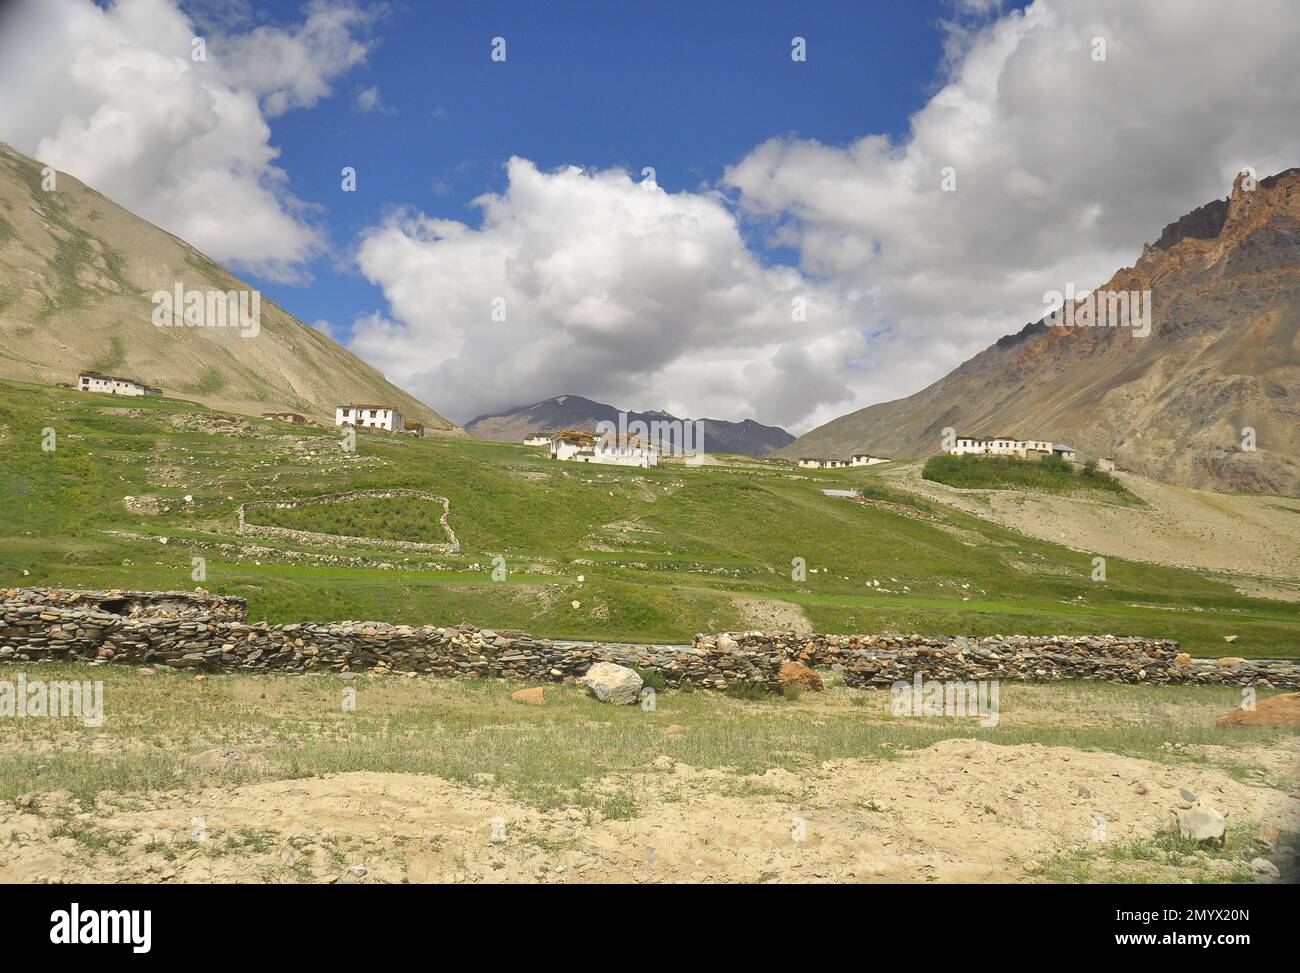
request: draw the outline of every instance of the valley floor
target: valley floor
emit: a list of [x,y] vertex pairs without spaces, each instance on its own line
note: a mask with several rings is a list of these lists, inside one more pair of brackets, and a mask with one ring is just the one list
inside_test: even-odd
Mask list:
[[[756,702],[703,693],[660,692],[654,710],[599,704],[574,686],[547,686],[541,707],[510,701],[517,684],[377,676],[193,675],[50,665],[55,676],[104,679],[107,719],[98,730],[33,719],[0,723],[0,881],[269,882],[850,882],[1257,881],[1256,858],[1274,863],[1287,879],[1300,824],[1299,741],[1295,727],[1219,728],[1214,721],[1239,701],[1236,690],[1095,685],[1004,686],[998,725],[982,729],[975,720],[895,718],[886,693],[845,689],[832,675],[827,693]],[[1182,788],[1229,815],[1224,849],[1200,848],[1169,833]],[[343,689],[356,690],[355,712],[339,706]]]
[[1146,506],[1124,506],[1096,499],[1006,490],[963,490],[921,478],[919,463],[890,468],[883,477],[890,485],[1043,540],[1091,553],[1235,576],[1230,580],[1244,595],[1300,602],[1300,499],[1261,495],[1221,494],[1169,484],[1122,472],[1115,475]]

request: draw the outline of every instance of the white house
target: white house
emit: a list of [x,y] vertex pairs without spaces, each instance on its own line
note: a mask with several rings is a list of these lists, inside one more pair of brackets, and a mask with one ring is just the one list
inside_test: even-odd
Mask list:
[[889,462],[887,458],[880,457],[867,453],[862,452],[851,455],[849,466],[866,466]]
[[646,468],[657,467],[659,458],[657,449],[634,438],[613,436],[598,436],[583,430],[561,430],[554,434],[550,447],[552,459],[604,464],[641,467]]
[[1069,462],[1074,462],[1077,457],[1077,452],[1074,448],[1067,445],[1058,443],[1052,446],[1052,453]]
[[1104,472],[1114,472],[1116,469],[1116,460],[1112,457],[1103,457],[1098,460],[1098,468]]
[[336,406],[335,426],[350,425],[361,428],[373,428],[391,432],[405,430],[404,420],[401,413],[393,407],[373,404],[354,404]]
[[947,451],[951,455],[963,455],[970,454],[1015,456],[1022,459],[1032,457],[1040,458],[1050,454],[1054,449],[1049,441],[1023,440],[1008,436],[989,437],[971,436],[959,436]]
[[523,437],[522,443],[527,446],[550,446],[552,442],[552,438],[551,434],[539,432],[531,432]]
[[834,469],[846,467],[850,465],[849,461],[841,459],[821,458],[800,458],[797,464],[800,468],[823,469]]
[[89,370],[78,373],[78,389],[82,391],[129,396],[153,396],[162,394],[162,389],[147,386],[132,379],[111,376]]

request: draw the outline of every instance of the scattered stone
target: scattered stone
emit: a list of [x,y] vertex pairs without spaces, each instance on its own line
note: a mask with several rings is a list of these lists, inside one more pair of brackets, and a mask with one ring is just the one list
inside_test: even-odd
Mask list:
[[824,685],[821,676],[802,662],[794,661],[783,662],[778,672],[778,677],[782,686],[794,686],[816,692],[824,691]]
[[653,760],[652,765],[657,770],[666,771],[670,771],[674,768],[676,761],[673,757],[666,755],[660,755]]
[[1217,660],[1217,665],[1222,668],[1244,665],[1248,661],[1240,657],[1222,657]]
[[1208,806],[1203,806],[1178,814],[1178,828],[1181,836],[1194,841],[1211,844],[1222,847],[1226,833],[1226,816],[1216,809]]
[[1244,710],[1239,707],[1232,710],[1220,718],[1216,725],[1221,727],[1238,726],[1300,726],[1300,693],[1285,693],[1257,700],[1253,710]]
[[643,684],[641,676],[634,669],[607,662],[596,662],[581,679],[595,697],[603,702],[619,705],[631,704],[636,702]]
[[1191,665],[1191,658],[1189,654],[1184,652],[1175,656],[1174,663],[1176,665],[1185,667]]
[[1088,788],[1080,786],[1077,790],[1077,797],[1086,799],[1091,797],[1091,794]]
[[1255,840],[1270,850],[1276,850],[1281,837],[1280,830],[1273,825],[1265,824],[1255,834]]
[[1224,642],[1232,643],[1236,641],[1238,637],[1237,635],[1228,635],[1223,637]]
[[1256,881],[1262,881],[1269,882],[1277,880],[1280,876],[1280,870],[1271,862],[1263,858],[1254,858],[1250,864],[1252,871],[1256,877]]
[[1041,872],[1042,868],[1041,864],[1033,860],[1025,862],[1022,866],[1022,870],[1027,874],[1037,874]]
[[368,870],[364,864],[357,864],[350,867],[349,873],[358,878],[362,878],[366,875]]

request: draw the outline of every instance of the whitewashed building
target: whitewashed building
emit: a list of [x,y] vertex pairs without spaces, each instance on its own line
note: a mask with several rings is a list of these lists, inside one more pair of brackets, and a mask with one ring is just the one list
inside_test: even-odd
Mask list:
[[393,407],[375,404],[353,404],[336,406],[335,426],[351,425],[360,428],[372,428],[391,432],[405,430],[405,423],[401,413]]
[[551,445],[552,441],[552,437],[550,433],[533,432],[524,436],[522,441],[525,446],[537,446],[546,447]]
[[583,430],[563,430],[555,433],[550,444],[551,458],[559,460],[649,468],[659,466],[658,449],[635,438],[612,436],[599,436]]
[[797,463],[800,468],[817,469],[835,469],[849,467],[850,461],[841,459],[825,458],[800,458]]
[[990,437],[970,436],[958,436],[947,452],[952,455],[965,455],[969,454],[1014,456],[1020,458],[1040,458],[1053,453],[1053,445],[1050,441],[1023,440],[1007,436]]
[[887,458],[877,456],[863,452],[853,454],[850,458],[849,465],[854,467],[861,466],[866,466],[889,462]]
[[1076,461],[1077,457],[1077,452],[1074,448],[1064,444],[1057,443],[1051,447],[1051,452],[1056,455],[1067,461],[1072,462]]
[[1117,468],[1116,461],[1113,457],[1103,457],[1098,460],[1098,468],[1104,472],[1115,472],[1116,468]]
[[106,375],[98,372],[86,370],[79,373],[77,388],[82,391],[127,396],[153,396],[163,394],[161,389],[148,386],[132,379]]

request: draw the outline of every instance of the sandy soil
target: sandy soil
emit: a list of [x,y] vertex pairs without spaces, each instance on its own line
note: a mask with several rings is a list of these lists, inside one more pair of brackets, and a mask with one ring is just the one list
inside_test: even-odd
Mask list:
[[[44,795],[28,806],[0,805],[0,881],[628,882],[1037,881],[1053,855],[1151,837],[1169,824],[1182,787],[1228,814],[1229,828],[1270,825],[1289,832],[1300,830],[1300,795],[1236,781],[1217,770],[1190,763],[1176,767],[1108,754],[1030,744],[1010,747],[956,738],[885,761],[835,760],[800,775],[781,770],[740,777],[723,769],[697,770],[664,755],[631,780],[644,814],[629,820],[599,820],[575,809],[542,812],[510,802],[490,779],[474,787],[424,775],[361,772],[207,789],[195,795],[162,792],[145,801],[101,795],[98,807],[83,809],[64,795]],[[115,840],[113,851],[91,855],[70,830],[92,826]],[[1298,744],[1273,755],[1294,767]],[[1096,815],[1104,816],[1104,838],[1096,841]],[[622,786],[630,781],[606,779],[604,786]]]
[[1089,553],[1246,576],[1231,579],[1245,594],[1300,601],[1300,500],[1256,495],[1225,495],[1167,484],[1130,474],[1116,474],[1127,488],[1147,503],[1146,507],[1130,507],[1074,497],[1008,491],[962,490],[921,479],[919,464],[911,464],[882,474],[892,485],[1036,537]]

